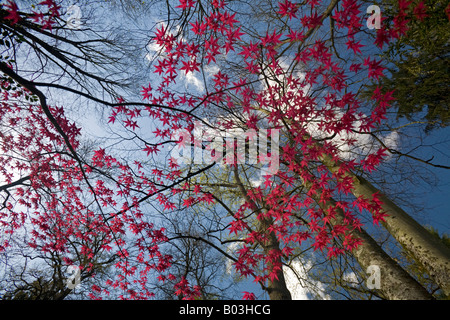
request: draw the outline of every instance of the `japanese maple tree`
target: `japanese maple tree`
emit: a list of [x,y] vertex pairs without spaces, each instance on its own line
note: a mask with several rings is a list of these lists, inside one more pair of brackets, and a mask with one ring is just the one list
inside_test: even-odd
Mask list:
[[[387,216],[378,192],[356,197],[354,172],[372,172],[388,153],[382,146],[374,144],[374,150],[350,158],[342,149],[358,146],[353,132],[369,133],[384,121],[393,95],[376,88],[373,95],[374,109],[363,105],[358,96],[361,80],[377,81],[384,76],[385,66],[370,52],[403,35],[408,22],[400,14],[390,26],[378,30],[374,45],[363,31],[366,17],[364,3],[350,0],[325,2],[312,0],[301,4],[287,0],[272,3],[277,19],[266,25],[246,26],[244,12],[238,12],[231,1],[175,1],[169,10],[177,15],[176,20],[158,24],[151,40],[160,51],[152,66],[154,77],[149,84],[141,84],[141,102],[128,101],[123,96],[112,102],[98,101],[108,107],[108,124],[122,126],[133,138],[140,137],[134,161],[124,161],[104,148],[95,148],[86,157],[81,150],[81,128],[67,118],[63,107],[51,106],[37,85],[21,76],[15,60],[2,61],[1,157],[4,200],[0,220],[4,233],[11,238],[23,227],[31,230],[28,246],[45,254],[57,255],[67,266],[78,264],[86,276],[93,276],[100,265],[114,263],[117,272],[101,286],[92,286],[90,296],[95,299],[108,296],[115,289],[122,291],[120,298],[145,299],[155,296],[149,285],[149,276],[174,283],[174,294],[186,299],[199,297],[203,289],[184,276],[171,273],[172,256],[164,252],[164,245],[171,241],[164,227],[156,226],[145,204],[151,199],[162,212],[186,211],[196,206],[225,208],[227,234],[220,240],[239,239],[240,245],[230,257],[237,272],[246,277],[251,276],[274,299],[290,299],[283,274],[283,264],[305,243],[332,258],[365,250],[368,242],[359,215],[369,211],[376,225],[383,222]],[[219,158],[210,163],[184,165],[169,155],[166,146],[189,149],[193,146],[211,153],[211,147],[194,139],[199,126],[223,132],[241,130],[280,130],[280,145],[269,154],[279,154],[279,171],[261,175],[261,180],[256,186],[242,180],[245,174],[265,169]],[[58,25],[60,17],[56,1],[40,2],[44,13],[23,13],[12,0],[2,8],[2,27],[14,37],[15,28],[39,28],[51,33]],[[227,200],[199,180],[215,171],[219,162],[227,167],[220,172],[227,173],[242,202]],[[413,11],[419,21],[426,19],[426,7],[419,3]],[[184,90],[183,85],[196,78],[201,84],[202,90]],[[145,130],[149,120],[156,126],[152,133]],[[1,248],[6,251],[10,242],[4,237]],[[244,299],[255,299],[254,293],[244,292]],[[267,163],[260,150],[258,163]],[[188,136],[178,137],[175,132],[187,132]]]

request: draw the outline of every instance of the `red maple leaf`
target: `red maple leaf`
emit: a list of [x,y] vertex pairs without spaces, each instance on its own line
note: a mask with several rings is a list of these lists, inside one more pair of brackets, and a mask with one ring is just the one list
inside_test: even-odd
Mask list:
[[447,16],[449,21],[450,21],[450,3],[449,3],[445,10],[445,12]]
[[405,12],[409,7],[412,3],[412,1],[404,0],[400,0],[398,1],[399,7],[399,11],[401,12]]
[[298,5],[291,2],[292,1],[286,0],[282,3],[279,3],[279,9],[278,13],[282,15],[280,16],[287,16],[290,18],[288,19],[297,18],[296,13],[298,10]]
[[346,42],[346,44],[348,49],[352,49],[354,53],[354,54],[361,53],[361,52],[360,48],[364,46],[365,45],[360,44],[361,41],[356,42],[352,39],[351,39]]
[[17,23],[21,18],[18,11],[18,7],[16,3],[10,0],[7,1],[9,2],[5,5],[7,9],[8,15],[4,17],[4,19],[9,20],[11,20],[11,25],[13,25]]
[[188,8],[193,8],[195,5],[195,1],[193,0],[179,0],[180,4],[175,8],[181,8],[183,10],[190,9]]
[[251,292],[244,291],[243,300],[255,300],[256,298],[254,293],[249,293]]
[[151,92],[152,90],[150,83],[148,87],[146,87],[142,86],[141,95],[142,93],[143,99],[150,99],[152,96]]
[[415,16],[418,20],[423,21],[426,17],[430,16],[426,13],[427,11],[427,7],[422,0],[421,2],[416,5],[413,11],[413,12]]
[[381,65],[381,60],[378,61],[374,58],[373,60],[370,60],[370,57],[367,57],[364,61],[364,65],[369,67],[369,69],[368,74],[369,78],[375,78],[378,80],[380,76],[383,76],[383,72],[386,68]]

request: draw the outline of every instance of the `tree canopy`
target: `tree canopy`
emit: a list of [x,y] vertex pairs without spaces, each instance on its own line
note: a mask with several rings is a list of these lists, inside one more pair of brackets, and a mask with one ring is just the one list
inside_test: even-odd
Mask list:
[[[393,90],[395,99],[392,104],[397,110],[397,115],[411,120],[427,122],[426,131],[436,127],[448,125],[450,119],[448,94],[450,81],[449,76],[450,54],[449,41],[450,35],[448,18],[449,8],[447,1],[428,1],[414,2],[416,6],[410,6],[408,10],[402,7],[402,2],[393,1],[383,2],[383,23],[389,25],[408,21],[408,25],[404,27],[404,32],[397,42],[387,44],[381,56],[388,65],[389,75],[379,82],[386,91]],[[418,16],[417,20],[413,19],[414,15]]]
[[[392,131],[393,111],[412,120],[426,112],[427,130],[447,123],[448,52],[448,8],[439,1],[398,1],[383,6],[380,30],[369,29],[366,1],[238,1],[207,0],[139,1],[98,1],[69,7],[65,1],[48,0],[35,3],[8,0],[1,6],[1,75],[0,146],[1,202],[0,215],[1,293],[9,299],[191,299],[265,298],[289,300],[293,297],[292,285],[301,284],[317,297],[361,299],[430,299],[450,296],[450,250],[408,212],[383,183],[383,164],[393,160],[400,167],[408,161],[446,171],[450,166],[402,152],[398,138],[406,124]],[[239,289],[241,281],[254,281],[259,293]],[[68,270],[75,270],[74,278],[67,276]],[[414,263],[401,261],[402,254]],[[367,280],[380,277],[374,285]]]

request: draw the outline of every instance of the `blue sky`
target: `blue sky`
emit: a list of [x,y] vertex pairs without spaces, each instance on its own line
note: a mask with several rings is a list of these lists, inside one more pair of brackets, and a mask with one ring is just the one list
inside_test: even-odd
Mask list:
[[[412,178],[406,187],[416,195],[407,200],[417,204],[422,204],[426,210],[408,213],[424,225],[430,225],[437,229],[441,234],[450,232],[450,208],[448,200],[450,193],[450,170],[447,169],[435,168],[421,164],[417,161],[418,166],[429,171],[428,177],[432,180],[436,179],[437,183],[435,187],[424,183],[421,179]],[[414,143],[422,143],[429,145],[418,149],[414,151],[413,155],[423,159],[428,159],[434,156],[433,163],[450,166],[450,138],[450,128],[432,131],[429,136],[425,136],[420,139],[408,141],[408,137],[403,137],[403,143],[398,145],[400,151],[408,152],[414,148]],[[157,21],[154,17],[145,16],[142,20],[133,21],[132,28],[141,28],[145,31],[140,36],[146,32],[150,35],[150,30]],[[259,285],[255,284],[250,279],[241,283],[240,287],[245,291],[253,291],[260,294],[260,298],[266,297],[261,291]],[[186,86],[191,85],[191,88],[198,88],[199,82],[197,78],[186,78]],[[121,21],[121,25],[128,26],[125,19],[120,18],[116,21]],[[367,47],[368,52],[376,53],[371,47]],[[116,20],[112,17],[110,17],[113,23]],[[143,82],[142,85],[147,85],[147,82]],[[392,118],[390,123],[395,123]],[[427,176],[426,171],[422,175]],[[406,130],[408,134],[412,131]],[[151,74],[148,79],[152,79]],[[141,87],[136,84],[136,88]],[[414,176],[414,171],[410,173]],[[142,56],[145,57],[145,51]],[[404,209],[408,212],[408,208]]]
[[[410,214],[422,224],[434,226],[441,233],[450,233],[450,207],[449,203],[450,193],[450,170],[447,169],[435,168],[418,163],[420,167],[429,171],[429,178],[433,180],[436,178],[437,184],[435,188],[417,180],[412,179],[410,184],[408,184],[412,191],[421,196],[410,200],[423,204],[426,209],[422,212],[418,212]],[[450,166],[450,128],[446,128],[431,132],[429,136],[424,136],[423,139],[416,139],[427,145],[415,151],[413,155],[426,160],[434,156],[433,163]],[[133,28],[139,28],[149,27],[139,37],[145,37],[145,33],[151,34],[150,30],[155,21],[150,17],[143,17],[142,21],[134,21]],[[91,129],[96,128],[96,124],[88,122],[94,119],[88,112],[83,114],[75,115],[84,125]],[[260,292],[260,288],[257,284],[253,284],[250,278],[250,282],[243,282],[241,286],[244,291],[251,291]],[[125,27],[127,24],[124,19],[118,18]],[[406,146],[400,143],[399,148],[406,148]],[[110,16],[109,22],[114,21],[114,17]],[[143,63],[145,58],[145,52],[143,52]],[[413,146],[412,140],[408,142],[412,145],[407,148]],[[142,85],[147,85],[148,82],[143,82]],[[135,87],[140,88],[141,83]],[[427,176],[426,171],[422,175]],[[401,149],[407,151],[412,149]],[[268,296],[259,296],[266,298]]]

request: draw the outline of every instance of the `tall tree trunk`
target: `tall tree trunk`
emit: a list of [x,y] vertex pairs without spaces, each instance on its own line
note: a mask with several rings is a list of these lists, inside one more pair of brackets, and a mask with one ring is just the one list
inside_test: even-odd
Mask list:
[[[360,230],[356,229],[350,231],[353,236],[362,240],[362,242],[357,248],[352,250],[352,254],[365,272],[369,266],[378,266],[380,270],[380,288],[378,289],[382,296],[390,300],[429,300],[433,298],[431,294],[384,251],[368,233],[361,228]],[[345,215],[341,208],[338,207],[333,199],[330,199],[325,202],[321,199],[321,190],[317,189],[315,194],[311,197],[317,202],[324,212],[328,212],[329,207],[333,207],[336,213],[334,218],[330,220],[330,224],[335,225],[344,224]],[[311,189],[312,183],[306,181],[299,177],[307,189]]]
[[[276,260],[267,267],[272,271],[275,266],[280,266],[280,270],[277,271],[277,277],[268,281],[267,291],[271,300],[292,300],[291,294],[287,287],[283,271],[281,256],[277,256]],[[274,233],[268,231],[269,227],[273,222],[272,219],[264,218],[259,223],[259,231],[267,236],[268,240],[264,243],[261,243],[264,249],[264,253],[268,254],[272,251],[280,251],[279,241]],[[245,200],[255,208],[262,207],[261,210],[265,210],[264,205],[258,206],[249,196],[239,176],[237,164],[234,169],[234,174],[236,182],[241,193]]]
[[[412,277],[395,261],[390,257],[364,229],[358,230],[356,229],[351,231],[352,235],[362,240],[362,243],[356,249],[352,250],[352,254],[365,272],[369,266],[378,266],[380,269],[380,286],[379,291],[384,297],[390,300],[428,300],[432,299],[432,295],[419,283]],[[319,193],[317,201],[325,212],[330,206],[335,208],[336,216],[330,222],[334,225],[343,223],[344,217],[343,211],[337,207],[334,200],[329,200],[324,204],[318,201],[320,197]]]
[[[450,250],[440,243],[422,226],[366,180],[349,171],[348,175],[352,178],[354,187],[352,189],[353,195],[357,197],[362,196],[371,200],[373,194],[378,192],[379,198],[383,203],[382,208],[388,215],[383,225],[402,246],[420,263],[421,263],[427,272],[434,280],[437,285],[443,290],[446,295],[450,295]],[[336,173],[341,167],[341,163],[334,160],[330,155],[322,154],[319,159],[331,172]],[[366,256],[365,251],[370,252],[377,252],[376,248],[370,248],[373,239],[367,239],[366,246],[368,246],[366,251],[362,246],[363,253],[354,253],[361,257]],[[288,125],[292,120],[284,118],[286,127],[289,129]],[[313,138],[306,133],[303,138],[306,140]],[[293,136],[289,137],[293,144]],[[320,142],[316,141],[316,145],[320,146]],[[258,109],[263,112],[267,112],[266,110]],[[361,261],[362,266],[366,263]],[[395,273],[387,272],[392,275]],[[364,234],[360,235],[365,238]],[[323,148],[318,149],[323,151]]]
[[[354,187],[352,189],[353,195],[357,197],[361,196],[368,199],[372,199],[373,194],[378,193],[379,198],[382,202],[382,208],[388,216],[382,224],[387,230],[414,258],[417,262],[421,264],[432,279],[443,291],[448,296],[450,296],[450,250],[440,242],[435,239],[432,234],[410,216],[367,180],[351,172],[346,173],[352,178]],[[341,165],[340,161],[335,161],[330,155],[322,154],[320,160],[331,172],[335,173],[340,169]],[[310,135],[304,134],[305,141],[312,138]],[[320,146],[320,142],[316,141],[316,145]],[[289,118],[286,123],[290,123]]]
[[[382,208],[387,216],[382,224],[387,230],[425,269],[430,276],[446,295],[450,297],[450,250],[434,238],[431,233],[427,230],[393,202],[385,195],[368,181],[362,177],[350,172],[348,174],[353,180],[353,186],[352,193],[357,197],[361,196],[367,199],[372,199],[373,194],[378,193],[379,198],[382,202]],[[322,161],[333,173],[338,171],[340,164],[327,156],[323,156]]]
[[[271,300],[292,300],[291,294],[287,287],[282,266],[282,261],[281,256],[277,256],[276,260],[272,263],[269,264],[269,269],[273,271],[272,268],[275,266],[279,266],[280,268],[277,272],[277,276],[272,280],[269,279],[267,289],[269,296]],[[280,252],[279,242],[275,234],[267,231],[269,227],[273,223],[272,219],[263,219],[260,224],[261,230],[260,231],[265,233],[268,239],[268,241],[263,245],[265,254],[268,254],[272,251]]]

